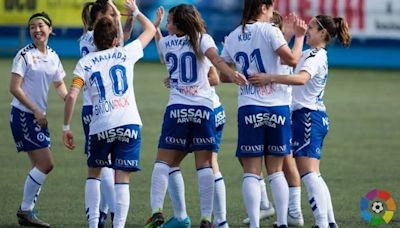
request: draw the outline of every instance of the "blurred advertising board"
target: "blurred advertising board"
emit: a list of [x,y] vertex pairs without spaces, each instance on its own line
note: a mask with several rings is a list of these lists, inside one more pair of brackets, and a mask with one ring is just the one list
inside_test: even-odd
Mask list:
[[299,16],[307,21],[316,15],[323,14],[331,15],[335,17],[339,16],[345,18],[348,22],[354,37],[361,38],[381,38],[400,39],[400,0],[275,0],[275,8],[285,15],[291,12],[296,12]]
[[[23,25],[23,26],[27,25],[27,21],[32,14],[38,12],[44,12],[48,13],[54,24],[58,27],[78,27],[82,26],[81,13],[84,3],[89,1],[81,0],[1,0],[0,13],[0,26],[6,25],[9,26]],[[121,9],[123,0],[114,0]]]
[[[324,14],[345,17],[350,25],[352,34],[358,38],[381,38],[400,39],[400,0],[275,0],[275,8],[284,15],[294,12],[307,21],[317,14]],[[56,27],[79,27],[82,25],[81,18],[81,11],[85,0],[3,0],[0,9],[0,25],[26,25],[28,19],[33,13],[44,11],[50,15]],[[182,3],[187,3],[196,5],[204,17],[211,34],[214,31],[218,33],[226,33],[230,31],[239,24],[243,6],[243,1],[237,0],[217,0],[213,1],[207,0],[137,0],[138,4],[149,17],[153,17],[154,12],[160,5],[164,6],[167,10],[173,6]],[[125,0],[114,0],[120,10],[123,11],[122,5]]]

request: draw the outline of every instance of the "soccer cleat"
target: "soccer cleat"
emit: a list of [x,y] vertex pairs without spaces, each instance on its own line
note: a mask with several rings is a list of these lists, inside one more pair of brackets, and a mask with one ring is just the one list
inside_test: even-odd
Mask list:
[[176,217],[172,217],[160,227],[165,228],[190,228],[191,226],[191,222],[189,217],[187,217],[181,221],[179,221]]
[[37,212],[33,210],[31,211],[23,211],[20,209],[19,209],[16,214],[18,218],[18,221],[19,225],[26,226],[42,227],[46,227],[49,228],[50,226],[49,224],[41,220],[37,217]]
[[293,216],[295,215],[288,214],[287,219],[288,224],[289,226],[300,227],[304,226],[304,221],[302,213],[299,213],[298,216]]
[[229,226],[227,222],[228,221],[224,221],[219,223],[217,224],[218,223],[214,223],[214,227],[223,228],[229,228]]
[[[275,214],[275,210],[271,204],[270,207],[266,209],[261,209],[260,212],[260,220],[263,220],[268,218],[274,215]],[[250,224],[250,220],[251,219],[247,218],[243,220],[243,224]]]
[[107,213],[100,211],[99,221],[98,224],[98,228],[105,228],[106,221],[107,217]]
[[329,223],[329,228],[338,228],[338,225],[335,223]]
[[164,222],[164,217],[162,213],[160,212],[156,212],[147,220],[145,225],[144,228],[157,228],[161,226]]
[[213,224],[209,221],[205,219],[203,219],[200,224],[200,228],[214,228]]
[[276,223],[276,221],[273,225],[273,228],[288,228],[288,226],[286,225],[282,225],[278,226]]

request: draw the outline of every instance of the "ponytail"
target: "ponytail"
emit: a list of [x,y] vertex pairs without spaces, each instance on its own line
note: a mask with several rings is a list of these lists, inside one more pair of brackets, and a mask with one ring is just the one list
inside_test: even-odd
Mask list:
[[325,29],[327,33],[326,37],[325,38],[325,42],[328,43],[334,38],[337,37],[344,47],[349,47],[351,42],[351,36],[349,28],[347,23],[344,18],[338,17],[332,18],[331,16],[323,15],[317,15],[316,18],[319,27],[319,31]]
[[94,22],[95,24],[97,18],[97,14],[100,12],[104,14],[106,13],[109,6],[108,4],[108,0],[97,0],[94,2],[89,2],[85,3],[81,14],[82,20],[84,27],[84,32],[90,31],[94,29]]
[[332,19],[334,20],[336,27],[336,32],[338,39],[342,44],[345,47],[349,47],[351,42],[351,36],[347,22],[342,18],[341,17],[337,17]]
[[81,14],[81,18],[84,26],[84,33],[85,33],[90,30],[92,30],[93,23],[91,22],[90,15],[91,7],[93,6],[94,2],[88,2],[86,3],[85,3]]

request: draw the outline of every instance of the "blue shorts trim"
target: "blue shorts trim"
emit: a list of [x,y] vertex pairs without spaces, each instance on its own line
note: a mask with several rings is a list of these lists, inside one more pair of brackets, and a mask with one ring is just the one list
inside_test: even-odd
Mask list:
[[224,127],[226,120],[226,115],[224,109],[224,108],[222,105],[214,109],[215,120],[216,124],[216,133],[215,135],[216,143],[213,149],[213,151],[214,153],[218,153],[220,148],[220,144],[221,144]]
[[88,144],[89,130],[89,126],[92,119],[92,113],[93,115],[92,107],[94,106],[88,105],[86,106],[82,106],[81,118],[83,129],[84,134],[85,138],[84,149],[84,153],[87,154],[88,152]]
[[[141,134],[140,125],[126,125],[114,128],[95,134],[89,136],[88,145],[87,163],[88,167],[110,167],[116,170],[133,171],[133,172],[141,170],[140,163],[140,154]],[[111,159],[109,159],[109,154],[111,154]]]
[[215,120],[213,110],[203,106],[179,105],[169,105],[164,114],[164,118],[161,133],[159,140],[158,148],[176,150],[187,152],[190,151],[209,150],[213,150],[216,143],[215,134]]
[[10,125],[15,144],[16,144],[16,148],[18,152],[24,151],[27,152],[44,148],[50,147],[50,134],[48,128],[43,128],[38,125],[36,120],[33,114],[26,112],[22,111],[18,108],[12,107],[10,117]]
[[236,157],[258,157],[266,155],[281,156],[287,156],[290,152],[290,144],[292,133],[291,134],[290,117],[290,113],[289,106],[279,106],[267,107],[250,105],[240,107],[238,111],[238,141],[236,153]]
[[323,146],[324,139],[328,132],[329,126],[329,119],[326,113],[321,111],[316,111],[304,108],[303,109],[297,110],[292,113],[292,118],[293,138],[292,142],[293,152],[294,157],[308,157],[318,159],[320,159]]

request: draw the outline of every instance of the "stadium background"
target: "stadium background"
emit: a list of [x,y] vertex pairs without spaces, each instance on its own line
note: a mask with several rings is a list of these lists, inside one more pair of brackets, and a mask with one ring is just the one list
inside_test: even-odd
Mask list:
[[[335,43],[329,46],[330,77],[325,97],[332,125],[324,147],[322,166],[322,172],[331,190],[337,220],[340,228],[371,227],[361,219],[359,206],[360,198],[372,189],[378,188],[390,192],[397,203],[400,199],[399,157],[400,141],[400,104],[398,100],[400,80],[400,0],[276,0],[276,8],[284,14],[293,11],[306,19],[320,13],[343,16],[349,21],[354,38],[351,49],[344,49]],[[26,23],[31,14],[38,11],[47,11],[53,20],[56,36],[50,38],[50,46],[56,50],[60,56],[68,76],[65,80],[68,85],[71,80],[71,74],[79,55],[78,40],[82,32],[80,14],[84,0],[0,0],[0,74],[4,81],[0,87],[0,227],[16,227],[15,212],[21,199],[22,187],[29,169],[29,162],[25,155],[16,153],[8,124],[11,96],[8,91],[9,78],[12,59],[18,50],[30,41]],[[83,190],[86,171],[85,160],[82,151],[83,137],[79,119],[80,111],[76,108],[72,128],[76,134],[77,150],[69,153],[61,143],[62,104],[52,88],[49,97],[48,116],[56,167],[47,179],[37,205],[41,217],[56,227],[86,227],[83,203]],[[131,203],[127,227],[141,227],[150,213],[149,202],[150,179],[163,112],[169,94],[160,81],[167,73],[164,67],[158,63],[154,43],[145,49],[145,60],[135,65],[135,88],[137,100],[143,123],[142,166],[144,171],[131,175]],[[228,120],[223,137],[220,164],[227,186],[227,197],[228,217],[231,227],[242,227],[241,220],[246,216],[241,194],[241,170],[233,154],[236,144],[236,88],[231,85],[221,85],[217,89],[226,110]],[[158,6],[162,5],[167,9],[182,2],[195,4],[203,15],[210,33],[218,44],[240,21],[242,5],[242,0],[137,0],[142,11],[152,19]],[[182,165],[186,186],[186,196],[189,214],[195,225],[199,220],[199,212],[196,177],[193,167],[193,157],[189,156]],[[302,191],[302,206],[307,228],[311,226],[313,220],[304,185]],[[381,227],[400,227],[400,214],[398,209],[390,223]],[[171,206],[167,196],[165,210],[167,216],[172,215]],[[269,219],[260,225],[270,227],[275,219]],[[134,37],[140,32],[140,26],[135,26]],[[116,0],[120,9],[122,0]]]

